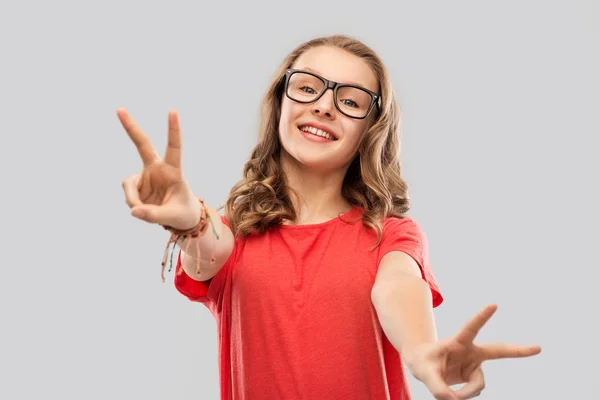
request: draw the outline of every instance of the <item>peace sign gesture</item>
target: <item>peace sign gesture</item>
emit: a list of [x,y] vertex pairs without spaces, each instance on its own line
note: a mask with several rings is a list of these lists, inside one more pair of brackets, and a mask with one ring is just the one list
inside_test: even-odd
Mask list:
[[119,108],[117,114],[125,130],[135,145],[143,163],[142,172],[131,175],[123,181],[123,187],[127,203],[131,209],[132,215],[147,222],[159,224],[183,230],[191,228],[199,222],[201,211],[197,198],[193,194],[183,176],[181,168],[181,136],[178,115],[176,111],[170,111],[168,121],[168,142],[164,157],[160,158],[151,142],[130,115],[124,108]]
[[[479,312],[454,336],[434,343],[421,345],[411,355],[410,368],[415,378],[424,383],[437,400],[459,400],[468,399],[478,396],[484,388],[484,379],[481,364],[485,361],[506,358],[516,358],[529,357],[540,353],[541,349],[539,346],[526,346],[500,343],[496,344],[482,344],[478,345],[473,342],[480,330],[496,311],[497,307],[493,304],[485,307]],[[466,385],[455,391],[448,386],[465,383]]]

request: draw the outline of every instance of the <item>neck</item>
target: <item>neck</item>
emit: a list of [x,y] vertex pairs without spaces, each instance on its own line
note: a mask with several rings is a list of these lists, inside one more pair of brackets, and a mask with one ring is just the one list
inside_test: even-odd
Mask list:
[[280,160],[290,191],[291,200],[297,215],[296,221],[288,221],[292,224],[311,224],[324,222],[350,210],[351,206],[342,195],[342,186],[347,168],[326,172],[310,170],[295,160],[283,150]]

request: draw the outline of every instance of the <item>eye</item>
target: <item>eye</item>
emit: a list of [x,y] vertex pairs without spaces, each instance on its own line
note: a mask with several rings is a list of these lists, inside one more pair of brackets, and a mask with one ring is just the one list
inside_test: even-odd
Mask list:
[[349,107],[358,107],[358,105],[357,103],[353,101],[348,99],[344,99],[343,101],[342,99],[342,104]]
[[316,91],[308,86],[305,85],[300,87],[300,90],[305,91],[307,93],[312,94],[316,94]]

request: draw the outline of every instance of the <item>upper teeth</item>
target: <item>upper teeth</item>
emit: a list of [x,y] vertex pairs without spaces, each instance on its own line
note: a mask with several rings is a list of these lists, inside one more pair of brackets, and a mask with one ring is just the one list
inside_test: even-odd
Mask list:
[[326,138],[330,140],[336,140],[333,136],[328,133],[314,127],[308,126],[303,126],[299,128],[301,129],[301,130],[312,134]]

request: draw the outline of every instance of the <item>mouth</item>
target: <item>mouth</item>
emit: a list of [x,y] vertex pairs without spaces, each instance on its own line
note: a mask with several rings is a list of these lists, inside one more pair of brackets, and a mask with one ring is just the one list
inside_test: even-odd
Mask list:
[[298,128],[302,131],[309,134],[313,135],[332,141],[338,140],[338,138],[330,131],[324,127],[317,127],[311,124],[307,124],[305,125],[299,125]]

